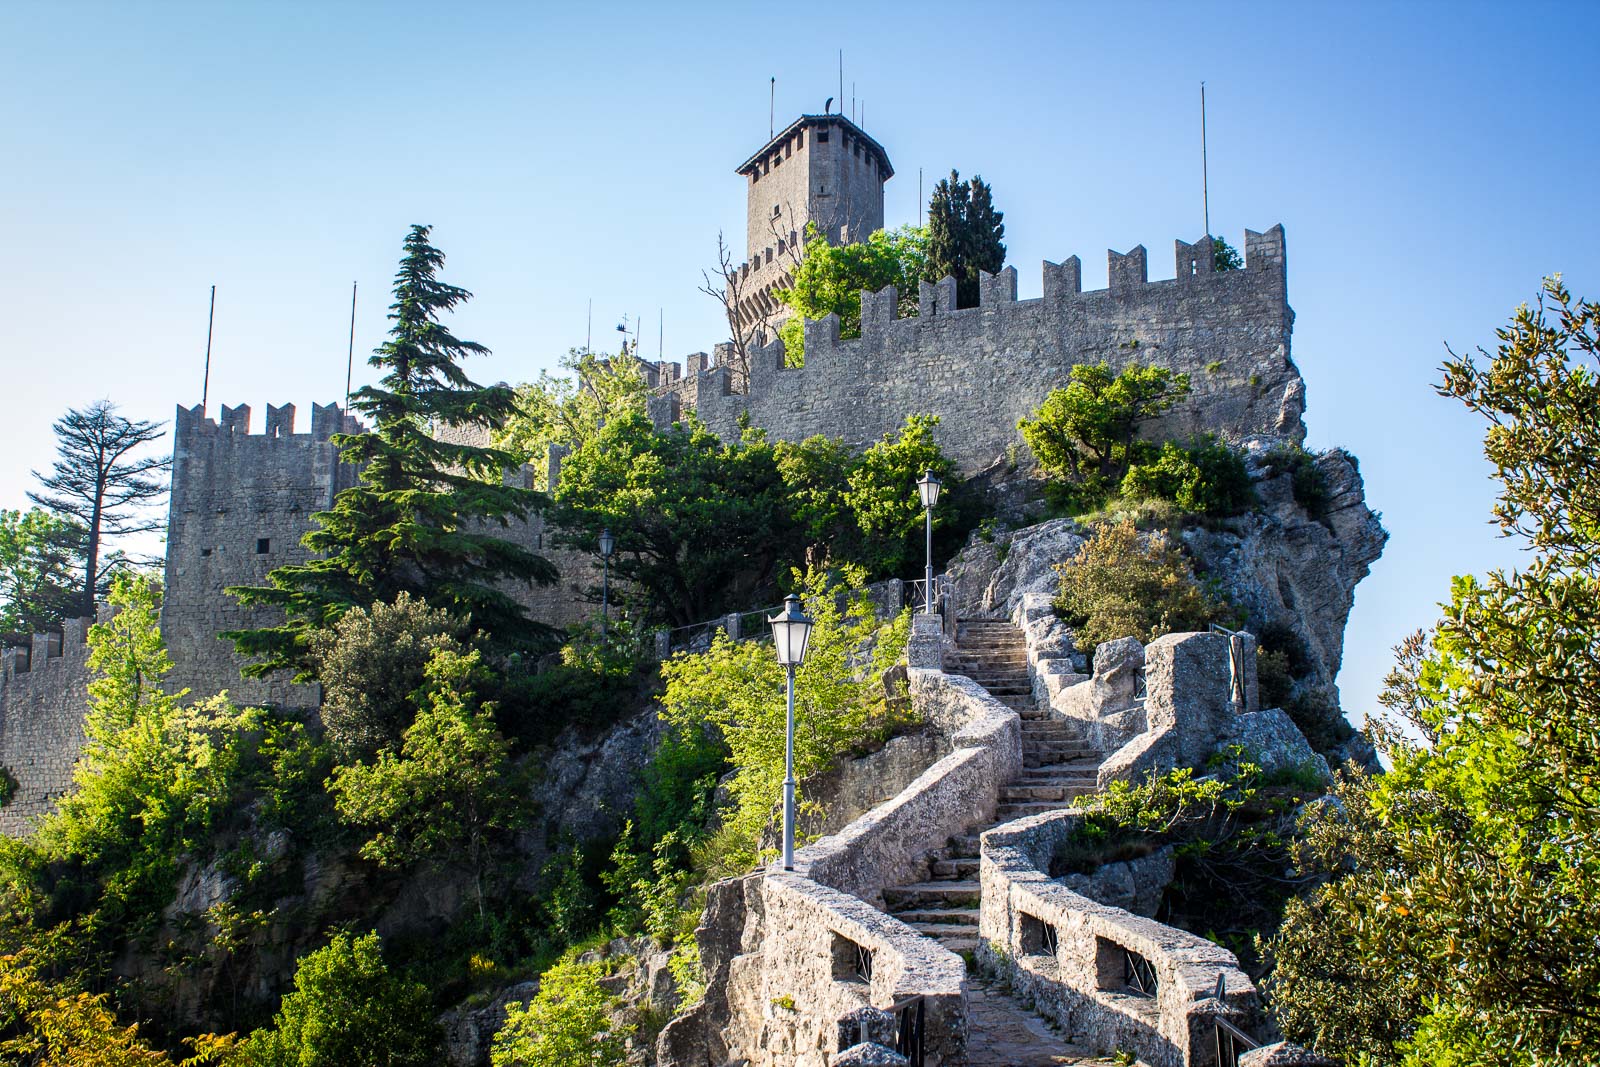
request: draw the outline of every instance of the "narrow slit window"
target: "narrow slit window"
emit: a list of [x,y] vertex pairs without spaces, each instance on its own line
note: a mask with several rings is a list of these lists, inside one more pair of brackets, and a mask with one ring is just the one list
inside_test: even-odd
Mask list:
[[270,538],[258,538],[256,542],[256,554],[270,554],[271,546]]

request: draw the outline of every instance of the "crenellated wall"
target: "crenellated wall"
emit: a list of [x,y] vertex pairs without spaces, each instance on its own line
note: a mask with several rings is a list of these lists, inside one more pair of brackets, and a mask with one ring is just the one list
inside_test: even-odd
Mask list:
[[34,635],[28,647],[5,649],[0,655],[0,763],[15,778],[18,787],[9,802],[0,808],[0,834],[16,837],[28,831],[36,817],[52,809],[56,800],[71,788],[73,766],[84,740],[83,722],[89,678],[87,632],[94,619],[83,618],[66,621],[60,633]]
[[1244,269],[1216,273],[1204,242],[1175,242],[1175,279],[1149,281],[1145,248],[1108,255],[1109,288],[1083,293],[1079,258],[1043,265],[1043,297],[1019,302],[1015,268],[981,278],[980,308],[956,309],[954,279],[920,285],[918,315],[899,319],[894,287],[862,295],[862,337],[840,341],[837,316],[805,323],[806,366],[785,369],[781,340],[754,352],[748,388],[741,389],[726,358],[692,357],[682,376],[666,375],[649,411],[659,426],[671,423],[689,406],[724,439],[737,438],[741,414],[779,439],[795,440],[821,433],[861,447],[898,428],[909,413],[937,414],[939,444],[969,473],[982,469],[1020,442],[1016,421],[1034,412],[1051,390],[1066,384],[1073,365],[1106,361],[1117,369],[1131,362],[1158,364],[1191,375],[1188,401],[1149,428],[1154,435],[1185,437],[1199,431],[1303,439],[1304,384],[1289,354],[1293,314],[1287,302],[1285,237],[1281,224],[1261,234],[1246,230]]

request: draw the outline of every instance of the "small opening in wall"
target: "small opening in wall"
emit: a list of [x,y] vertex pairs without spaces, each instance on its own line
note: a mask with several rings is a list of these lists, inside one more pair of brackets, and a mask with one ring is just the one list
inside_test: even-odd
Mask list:
[[201,558],[205,558],[210,557],[212,553],[212,548],[202,548],[200,551]]
[[271,546],[269,538],[258,538],[256,542],[256,554],[266,554],[270,553]]
[[1102,937],[1096,937],[1096,976],[1098,989],[1151,998],[1158,996],[1159,978],[1152,963],[1141,954],[1123,945]]
[[1057,958],[1059,939],[1056,927],[1052,924],[1026,913],[1020,913],[1020,935],[1022,952],[1027,955],[1036,955]]
[[820,130],[816,136],[817,143],[829,143],[830,139],[830,131],[826,130]]
[[781,205],[774,205],[772,213],[774,217],[780,217],[782,212]]
[[835,932],[832,941],[832,974],[835,981],[870,983],[872,978],[873,954],[871,950]]

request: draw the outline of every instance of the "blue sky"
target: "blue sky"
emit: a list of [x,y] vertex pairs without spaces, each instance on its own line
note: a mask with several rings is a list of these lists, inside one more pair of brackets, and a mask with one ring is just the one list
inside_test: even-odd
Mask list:
[[597,347],[623,314],[645,318],[643,354],[655,356],[658,308],[669,358],[708,348],[721,337],[718,308],[695,290],[720,230],[743,233],[744,188],[732,169],[766,139],[769,77],[777,77],[777,125],[837,94],[837,60],[898,171],[886,190],[890,224],[916,221],[918,167],[933,180],[953,166],[991,181],[1024,297],[1039,294],[1039,261],[1081,255],[1088,289],[1105,285],[1105,248],[1150,247],[1153,277],[1171,276],[1170,241],[1202,233],[1197,85],[1208,82],[1212,229],[1241,244],[1243,229],[1286,225],[1295,356],[1308,383],[1310,445],[1352,449],[1393,540],[1356,597],[1342,679],[1347,710],[1371,708],[1396,640],[1432,620],[1451,576],[1517,560],[1486,523],[1492,494],[1474,420],[1430,390],[1444,346],[1493,345],[1493,330],[1555,270],[1581,294],[1600,296],[1600,224],[1591,202],[1600,160],[1594,5],[1197,4],[635,5],[180,3],[104,4],[12,1],[0,7],[0,359],[0,506],[22,506],[30,470],[50,463],[49,423],[67,408],[108,396],[136,416],[169,420],[175,403],[199,401],[209,286],[219,287],[210,404],[250,403],[259,428],[268,403],[294,402],[302,411],[342,395],[351,280],[359,281],[357,361],[381,339],[388,283],[407,224],[427,221],[450,259],[445,276],[478,294],[454,325],[495,352],[470,370],[484,380],[527,380],[582,340],[591,298]]

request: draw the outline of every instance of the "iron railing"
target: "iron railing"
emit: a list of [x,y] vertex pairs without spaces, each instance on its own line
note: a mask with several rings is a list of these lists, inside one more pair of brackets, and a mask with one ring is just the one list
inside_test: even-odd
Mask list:
[[[1216,1049],[1216,1067],[1237,1067],[1239,1054],[1261,1047],[1261,1043],[1220,1015],[1214,1018],[1214,1030]],[[1213,997],[1225,1007],[1227,993],[1225,975],[1218,974]]]
[[1157,996],[1159,988],[1158,976],[1152,964],[1143,956],[1124,947],[1124,983],[1127,992],[1140,996],[1153,998]]
[[910,1067],[925,1067],[925,1000],[921,995],[897,1004],[895,1008],[899,1018],[896,1051],[908,1060]]

